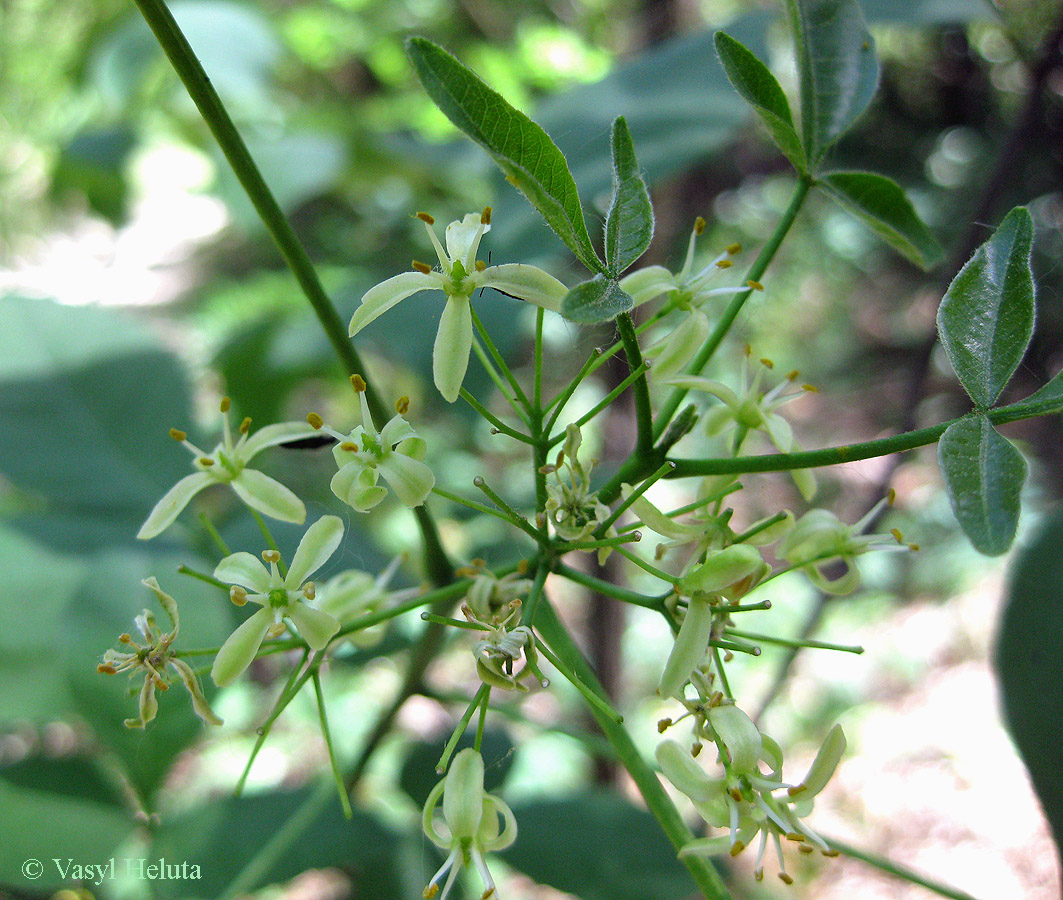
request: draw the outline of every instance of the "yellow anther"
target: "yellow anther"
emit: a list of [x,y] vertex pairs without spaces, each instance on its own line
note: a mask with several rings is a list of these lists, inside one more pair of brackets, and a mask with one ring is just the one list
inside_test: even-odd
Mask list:
[[233,585],[230,589],[229,595],[232,603],[240,608],[247,603],[247,593],[245,589],[237,585]]
[[725,248],[728,254],[733,255],[737,255],[741,250],[741,243],[736,242],[729,245]]
[[746,845],[740,840],[736,840],[734,844],[730,847],[730,853],[731,857],[736,857],[744,850]]
[[439,885],[435,883],[430,884],[423,890],[422,895],[425,900],[430,900],[435,897],[439,890]]
[[810,854],[814,852],[814,848],[810,845],[806,843],[799,845],[798,849],[801,853]]
[[774,369],[774,364],[772,360],[768,358],[760,358],[760,363],[769,369]]
[[489,206],[485,206],[481,214],[481,224],[486,225],[491,225],[492,208]]
[[820,393],[817,387],[809,383],[804,383],[800,386],[802,390],[810,393]]
[[122,633],[118,638],[118,642],[129,645],[133,644],[131,636],[127,633]]
[[759,291],[763,291],[764,287],[761,282],[750,279],[746,283],[748,287],[754,290]]
[[751,357],[752,353],[752,349],[751,345],[747,343],[744,347],[743,353],[748,357]]
[[403,394],[397,401],[395,405],[396,412],[401,415],[405,415],[409,411],[410,402],[409,397]]
[[316,585],[312,582],[307,582],[303,585],[302,590],[305,599],[311,601],[315,599],[316,593]]
[[367,388],[367,384],[363,377],[359,374],[354,374],[350,376],[350,382],[355,392],[360,393],[364,392]]
[[422,274],[428,275],[431,271],[431,267],[425,263],[415,260],[413,260],[411,264],[413,269]]
[[822,855],[829,858],[837,858],[840,854],[838,850],[831,849],[821,851]]
[[715,264],[717,268],[721,269],[725,269],[729,268],[733,266],[733,262],[728,259],[724,259],[716,262]]
[[894,488],[890,488],[887,493],[887,505],[892,507],[896,500],[896,492]]
[[659,733],[663,734],[673,723],[672,718],[663,718],[657,722],[657,729]]
[[117,670],[112,664],[108,663],[100,663],[97,667],[97,672],[104,674],[116,674]]
[[270,627],[267,631],[267,636],[270,638],[276,638],[280,636],[285,632],[286,628],[283,622],[277,622],[270,626]]
[[914,552],[918,552],[921,548],[919,544],[915,543],[909,543],[907,546],[910,551]]
[[802,843],[806,841],[805,835],[795,832],[790,832],[785,835],[786,838],[791,841]]
[[199,458],[198,462],[203,466],[207,467],[211,467],[216,463],[212,458],[203,456]]
[[226,396],[221,399],[220,404],[220,411],[223,413],[228,413],[231,407],[231,401],[229,397]]
[[268,563],[279,563],[281,559],[281,554],[276,550],[270,549],[262,551],[262,559]]
[[891,528],[890,533],[894,538],[898,544],[905,544],[901,531],[897,528]]
[[417,218],[429,225],[433,225],[435,220],[433,216],[432,216],[426,212],[417,212],[416,215]]
[[165,691],[169,689],[169,684],[164,681],[159,677],[154,677],[153,680],[155,683],[156,688],[162,691]]
[[703,234],[706,226],[706,221],[703,217],[699,216],[695,218],[694,227],[694,233],[699,236]]
[[788,873],[784,872],[779,872],[778,876],[783,883],[789,886],[793,884],[793,879]]
[[798,370],[794,369],[787,373],[786,377],[790,382],[796,381],[800,374]]
[[475,260],[475,268],[477,272],[483,272],[487,267],[486,263],[482,260]]
[[239,427],[239,432],[242,434],[247,434],[249,431],[253,420],[249,417],[245,417],[241,423]]
[[737,787],[733,787],[729,789],[730,796],[737,802],[742,802],[742,796],[740,791]]
[[187,433],[176,428],[172,428],[169,430],[169,434],[174,441],[182,442],[187,439]]
[[556,466],[550,464],[539,467],[537,471],[541,474],[547,475],[551,474],[557,470]]
[[316,430],[322,428],[324,423],[323,418],[318,414],[314,412],[309,412],[306,417],[306,421]]
[[697,758],[703,750],[703,744],[699,741],[692,745],[691,752],[692,757]]
[[486,889],[481,896],[481,900],[489,900],[495,893],[495,887],[492,886]]
[[357,452],[359,448],[355,443],[348,441],[344,441],[339,445],[341,450],[348,452]]
[[754,871],[754,876],[755,880],[759,882],[763,881],[764,873],[763,868],[759,868]]

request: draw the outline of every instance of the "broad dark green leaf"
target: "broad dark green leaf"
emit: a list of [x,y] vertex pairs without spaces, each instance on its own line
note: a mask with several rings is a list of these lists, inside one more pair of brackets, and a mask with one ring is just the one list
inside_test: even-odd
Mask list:
[[641,256],[649,246],[654,233],[654,215],[648,190],[639,170],[633,140],[625,119],[621,116],[614,121],[611,136],[613,171],[613,194],[605,225],[605,248],[606,262],[613,276],[617,277]]
[[1057,850],[1063,862],[1063,780],[1059,777],[1063,757],[1059,738],[1063,733],[1063,632],[1063,511],[1057,510],[1041,527],[1032,541],[1018,552],[1009,574],[1007,595],[994,662],[1001,687],[1002,700],[1008,727],[1024,761],[1053,833]]
[[[238,798],[222,797],[177,816],[166,817],[155,835],[149,854],[150,858],[184,861],[200,867],[199,879],[183,878],[155,882],[160,900],[189,897],[218,898],[245,865],[302,806],[312,793],[311,788],[294,791],[278,791]],[[312,818],[296,843],[262,874],[258,884],[285,882],[309,869],[336,868],[348,873],[354,884],[353,895],[363,900],[390,900],[407,895],[402,889],[402,868],[397,857],[399,835],[374,816],[356,809],[352,820],[345,819],[333,792],[322,811]]]
[[589,324],[610,320],[622,313],[631,310],[635,304],[633,298],[621,289],[616,280],[607,278],[601,274],[572,288],[562,301],[560,314],[571,321]]
[[1028,467],[1021,453],[1007,440],[996,432],[987,417],[978,415],[965,418],[950,425],[941,438],[938,448],[938,457],[948,495],[957,520],[975,548],[986,555],[1000,555],[1010,547],[1015,535],[1020,511],[1020,496]]
[[[431,791],[444,776],[437,773],[435,767],[443,752],[450,734],[438,741],[414,743],[409,749],[400,774],[400,786],[418,807],[422,807]],[[484,730],[481,752],[485,767],[485,790],[494,794],[500,788],[513,763],[514,746],[506,733],[502,729],[488,729]],[[475,731],[469,730],[459,741],[454,753],[474,744]]]
[[[0,883],[16,888],[18,896],[45,897],[64,885],[77,886],[73,878],[64,880],[55,858],[65,865],[69,859],[85,864],[106,864],[135,829],[136,824],[130,814],[107,803],[19,786],[0,778],[0,808],[4,814],[3,839],[0,843]],[[29,859],[41,862],[40,876],[32,879],[24,877],[22,867]]]
[[921,221],[901,187],[888,177],[870,172],[847,171],[831,173],[821,177],[819,182],[831,196],[857,215],[875,232],[911,261],[925,269],[930,269],[940,260],[942,249],[925,224]]
[[787,0],[795,42],[800,83],[802,130],[805,153],[814,168],[829,147],[843,135],[866,108],[876,90],[879,70],[873,42],[857,0]]
[[939,307],[937,322],[941,341],[961,383],[978,408],[985,409],[993,404],[1023,358],[1033,332],[1035,312],[1033,276],[1030,263],[1033,228],[1032,218],[1025,208],[1017,207],[1008,214],[989,240],[979,248],[951,283]]
[[512,806],[520,827],[517,843],[500,854],[507,863],[540,882],[587,900],[644,900],[689,896],[691,888],[690,878],[675,851],[650,814],[612,792],[596,791],[558,799],[533,801]]
[[126,800],[122,796],[118,779],[104,776],[106,764],[97,765],[88,756],[80,755],[55,757],[36,755],[0,767],[0,778],[15,787],[108,806],[120,811],[128,811]]
[[776,144],[799,171],[803,172],[807,166],[801,140],[796,132],[788,100],[780,85],[766,65],[741,43],[724,32],[718,32],[715,37],[716,51],[730,82],[744,99],[750,104],[766,126]]
[[452,55],[426,39],[412,37],[405,45],[425,90],[440,109],[455,125],[489,152],[514,186],[523,193],[582,263],[593,271],[602,272],[604,268],[593,248],[586,226],[576,186],[564,156],[544,130],[525,115],[514,108]]

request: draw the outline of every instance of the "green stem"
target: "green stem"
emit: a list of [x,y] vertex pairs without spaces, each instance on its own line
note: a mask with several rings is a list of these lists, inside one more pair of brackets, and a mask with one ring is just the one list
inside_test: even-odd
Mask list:
[[545,310],[541,307],[537,307],[536,314],[534,350],[534,373],[533,396],[533,410],[542,411],[542,386],[543,364],[543,330]]
[[456,726],[436,766],[437,773],[444,774],[452,756],[474,713],[487,698],[490,692],[490,686],[482,683]]
[[824,840],[833,848],[850,857],[866,863],[886,873],[908,882],[919,885],[942,896],[956,900],[977,900],[972,895],[927,877],[906,866],[869,851],[860,849],[831,837],[824,836]]
[[198,571],[182,563],[178,568],[178,572],[224,590],[228,592],[231,586],[212,576]]
[[200,523],[219,551],[222,557],[228,556],[231,552],[221,535],[205,513],[201,512],[198,516]]
[[617,327],[623,343],[629,369],[632,375],[641,370],[643,371],[634,382],[633,390],[635,402],[637,433],[636,453],[642,456],[651,452],[655,436],[653,432],[653,418],[648,385],[641,353],[633,322],[629,313],[623,313],[616,318]]
[[587,588],[620,601],[652,610],[663,614],[665,612],[664,597],[658,596],[654,597],[641,594],[618,586],[610,582],[580,571],[563,563],[556,563],[554,569],[555,573]]
[[312,673],[312,678],[319,715],[319,721],[329,758],[334,780],[339,793],[341,804],[345,818],[349,820],[353,818],[353,813],[338,762],[330,733],[323,694],[320,681],[320,674],[315,666]]
[[733,636],[750,640],[776,644],[782,646],[794,648],[801,648],[824,649],[857,654],[864,654],[864,647],[857,645],[845,645],[829,642],[810,640],[793,640],[735,629],[727,628],[725,632],[725,636]]
[[[647,366],[643,363],[622,381],[590,410],[573,423],[580,428],[595,417],[610,405],[633,383],[637,386],[640,379],[644,379]],[[567,429],[558,433],[548,440],[548,446],[552,447],[563,440],[567,433]]]
[[[616,753],[617,757],[637,786],[648,808],[669,840],[677,851],[695,839],[663,787],[654,771],[641,756],[624,727],[596,707],[592,707],[593,714]],[[561,658],[589,689],[601,695],[604,691],[590,666],[549,603],[542,602],[537,627],[556,655]],[[682,860],[706,900],[730,900],[730,895],[719,874],[708,860],[690,855]]]
[[617,725],[623,724],[623,716],[612,708],[600,693],[587,686],[578,675],[572,670],[541,640],[536,637],[535,644],[539,651],[567,681],[571,683],[596,713],[606,716]]
[[658,480],[673,470],[674,464],[670,462],[666,462],[636,488],[613,512],[597,529],[595,533],[605,534],[610,525],[614,524],[621,515]]
[[479,489],[502,511],[513,525],[526,533],[537,542],[542,542],[542,535],[519,513],[501,498],[485,481],[481,476],[477,476],[472,483]]
[[[759,282],[793,224],[813,182],[810,176],[804,175],[799,178],[787,209],[747,274],[747,281]],[[754,289],[750,288],[734,296],[716,325],[714,330],[687,368],[689,374],[700,374],[730,329],[734,321]],[[671,421],[687,393],[687,388],[675,388],[663,404],[655,421],[654,438],[659,438]]]
[[503,375],[511,386],[517,398],[523,406],[525,410],[530,412],[533,408],[525,393],[493,342],[490,336],[470,302],[470,307],[473,323],[487,350]]
[[461,387],[459,394],[473,409],[494,427],[496,431],[507,435],[523,443],[535,446],[535,442],[529,436],[510,427],[484,407],[481,403],[466,390]]
[[599,348],[595,348],[577,373],[567,385],[545,408],[544,413],[554,409],[545,431],[552,431],[559,415],[575,391],[592,370],[596,361],[601,357],[603,351]]
[[523,605],[521,623],[529,626],[533,625],[544,590],[546,580],[549,574],[550,569],[546,562],[540,559],[537,564],[532,586]]

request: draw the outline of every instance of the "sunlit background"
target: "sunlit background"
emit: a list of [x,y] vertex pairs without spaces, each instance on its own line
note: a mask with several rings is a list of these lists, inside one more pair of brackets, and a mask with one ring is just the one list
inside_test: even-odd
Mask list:
[[[188,461],[166,434],[175,425],[211,445],[220,394],[259,425],[319,410],[339,424],[354,416],[349,391],[309,308],[136,9],[125,0],[5,0],[0,9],[0,665],[0,898],[46,898],[68,884],[50,874],[35,886],[18,875],[22,859],[79,853],[87,862],[132,855],[203,860],[204,882],[147,882],[133,878],[82,887],[101,900],[217,896],[285,821],[328,764],[309,690],[282,715],[249,775],[247,806],[227,800],[287,669],[273,657],[213,701],[226,726],[207,735],[172,690],[146,736],[121,730],[136,701],[94,671],[99,656],[151,598],[137,583],[152,572],[180,601],[190,644],[215,644],[237,620],[208,587],[174,573],[178,564],[212,552],[192,520],[150,548],[133,540],[139,522]],[[566,153],[594,223],[609,200],[608,123],[625,114],[657,205],[657,237],[643,262],[679,266],[695,216],[708,218],[701,258],[737,240],[748,264],[787,205],[793,177],[713,62],[711,31],[725,26],[767,60],[791,94],[795,79],[781,3],[734,0],[175,0],[170,4],[346,321],[367,287],[432,255],[413,213],[424,209],[444,223],[490,203],[496,214],[480,256],[550,265],[570,284],[580,277],[561,245],[472,143],[460,138],[419,87],[401,44],[412,33],[439,41],[547,129]],[[810,203],[712,371],[730,378],[745,344],[821,389],[786,408],[804,448],[868,439],[962,414],[967,402],[940,352],[926,353],[943,284],[1013,204],[1028,204],[1037,222],[1038,336],[1005,400],[1028,395],[1061,368],[1060,255],[1063,251],[1063,67],[1040,69],[1042,46],[1063,16],[1058,0],[862,0],[883,65],[880,92],[868,114],[834,154],[839,167],[881,170],[900,182],[953,259],[928,276],[904,261],[853,218],[819,198]],[[862,656],[767,647],[759,659],[734,661],[736,695],[786,749],[796,778],[834,720],[843,723],[851,748],[812,820],[818,830],[985,900],[1058,898],[1057,856],[1024,769],[1004,729],[990,663],[1008,561],[980,558],[958,531],[930,448],[900,461],[874,460],[821,473],[819,501],[853,522],[892,485],[899,498],[889,520],[920,552],[862,559],[859,592],[826,601],[797,576],[771,582],[772,609],[742,621],[751,631],[864,645]],[[504,899],[655,900],[683,896],[690,887],[571,690],[560,680],[490,719],[489,773],[518,814],[522,836],[496,866]],[[355,826],[344,824],[333,794],[292,851],[264,871],[265,898],[418,897],[439,858],[419,833],[419,805],[436,779],[431,765],[476,686],[465,641],[456,640],[406,707],[359,791]],[[464,486],[483,473],[519,504],[533,498],[523,454],[431,389],[430,351],[440,298],[422,294],[376,322],[359,340],[386,401],[409,395],[440,484]],[[659,618],[580,595],[568,582],[548,586],[595,661],[640,748],[652,756],[659,718],[672,712],[653,693],[670,637]],[[423,623],[397,621],[376,650],[352,650],[328,669],[329,712],[340,757],[352,758],[402,680],[402,653]],[[749,854],[722,863],[740,898],[926,898],[934,895],[855,859],[793,859],[794,886],[754,882]],[[368,519],[348,515],[343,564],[375,572],[418,542],[408,511],[389,504]],[[1032,467],[1020,541],[1063,491],[1059,419],[1011,426]],[[507,562],[524,546],[511,535],[433,499],[452,558]],[[534,314],[496,293],[476,304],[514,366],[527,374]],[[312,517],[328,510],[329,454],[276,451],[266,467],[309,496]],[[609,330],[584,329],[548,318],[551,387],[562,385]],[[738,514],[747,519],[803,503],[786,476],[750,478]],[[225,496],[205,494],[201,506],[236,546],[261,540]],[[631,440],[622,405],[587,441],[607,467]],[[572,410],[588,409],[615,384],[611,369],[579,390]],[[499,398],[475,362],[466,385],[501,414]],[[417,585],[421,575],[408,560],[395,585]],[[690,500],[669,486],[654,494],[660,504]],[[146,795],[158,818],[133,815]],[[1035,89],[1034,128],[1022,127]]]

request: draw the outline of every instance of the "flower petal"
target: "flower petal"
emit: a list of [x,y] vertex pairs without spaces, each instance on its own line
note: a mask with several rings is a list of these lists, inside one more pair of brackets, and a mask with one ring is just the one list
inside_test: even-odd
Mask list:
[[392,277],[373,287],[362,296],[361,304],[352,317],[349,328],[349,335],[353,337],[368,324],[408,296],[423,290],[442,289],[442,278],[419,272],[406,272]]
[[646,350],[644,355],[653,361],[651,372],[656,381],[678,374],[706,341],[711,329],[707,316],[701,310],[695,310],[686,317],[684,321],[661,340]]
[[449,223],[445,229],[445,240],[448,256],[451,262],[461,261],[464,266],[471,249],[475,253],[474,242],[478,245],[480,236],[490,230],[490,224],[484,224],[481,232],[482,217],[481,213],[468,213],[462,220]]
[[676,277],[667,269],[661,266],[649,266],[640,269],[633,273],[621,279],[619,283],[621,288],[634,299],[636,307],[678,287]]
[[238,677],[252,662],[265,636],[273,621],[273,609],[264,606],[239,626],[224,643],[216,656],[212,669],[212,678],[218,686],[228,685]]
[[137,534],[138,539],[146,540],[155,537],[169,526],[183,510],[195,495],[212,483],[214,479],[205,472],[197,472],[181,479],[160,499]]
[[524,264],[505,264],[487,268],[476,277],[476,283],[481,286],[491,287],[513,296],[554,312],[559,312],[561,301],[568,292],[568,288],[556,278],[535,266]]
[[283,422],[265,426],[255,431],[241,447],[241,458],[245,463],[262,450],[272,446],[321,434],[306,422]]
[[300,602],[295,602],[290,609],[289,616],[298,629],[300,635],[313,650],[320,650],[324,648],[339,629],[341,624],[334,616]]
[[396,415],[386,423],[380,434],[380,443],[389,449],[404,440],[417,437],[417,433],[409,423],[400,415]]
[[290,490],[274,479],[256,470],[245,469],[230,482],[234,492],[250,507],[275,519],[301,524],[305,521],[306,512],[302,501]]
[[411,508],[422,505],[431,491],[435,481],[434,475],[429,467],[421,461],[396,453],[391,453],[379,464],[378,469],[403,504]]
[[257,594],[267,594],[272,586],[270,571],[265,567],[260,559],[252,554],[245,551],[239,551],[221,560],[214,571],[214,577],[228,584],[236,584]]
[[433,349],[433,374],[436,387],[448,402],[454,402],[458,397],[467,367],[472,345],[472,328],[471,307],[467,297],[450,297],[447,302],[441,318]]
[[666,383],[673,386],[702,391],[712,394],[733,409],[737,409],[740,403],[736,394],[730,387],[720,382],[700,376],[692,376],[682,375],[667,379]]
[[168,663],[173,666],[191,696],[194,710],[199,718],[208,724],[215,725],[222,725],[223,721],[214,714],[201,690],[198,679],[193,671],[183,660],[176,658],[171,658]]
[[378,504],[387,494],[386,488],[376,486],[377,471],[366,466],[359,459],[343,465],[332,478],[330,484],[331,489],[338,498],[358,512],[366,512]]
[[306,530],[292,559],[284,584],[291,590],[297,590],[312,573],[322,566],[336,550],[343,536],[344,527],[341,519],[336,516],[327,515],[321,517]]

